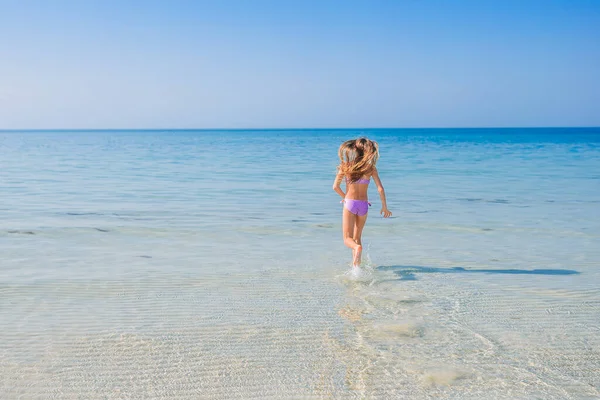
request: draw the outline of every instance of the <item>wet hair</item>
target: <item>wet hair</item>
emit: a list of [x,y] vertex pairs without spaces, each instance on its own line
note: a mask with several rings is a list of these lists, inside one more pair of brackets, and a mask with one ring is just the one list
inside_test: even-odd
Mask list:
[[361,138],[349,140],[342,143],[338,151],[340,162],[338,168],[338,172],[343,174],[349,182],[355,182],[365,175],[371,174],[379,157],[378,144],[374,141],[361,137]]

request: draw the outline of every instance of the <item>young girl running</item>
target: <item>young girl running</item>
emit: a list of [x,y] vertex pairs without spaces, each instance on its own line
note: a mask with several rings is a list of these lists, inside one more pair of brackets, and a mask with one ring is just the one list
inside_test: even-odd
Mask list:
[[[342,229],[344,244],[353,250],[353,268],[360,268],[362,249],[361,235],[367,218],[369,204],[367,194],[369,182],[372,177],[378,189],[382,205],[380,213],[386,218],[393,214],[387,208],[385,192],[376,168],[376,163],[379,157],[378,144],[374,141],[364,138],[345,141],[340,147],[338,152],[340,163],[334,183],[333,190],[341,196],[344,204]],[[346,185],[346,194],[341,188],[341,182],[345,179]]]

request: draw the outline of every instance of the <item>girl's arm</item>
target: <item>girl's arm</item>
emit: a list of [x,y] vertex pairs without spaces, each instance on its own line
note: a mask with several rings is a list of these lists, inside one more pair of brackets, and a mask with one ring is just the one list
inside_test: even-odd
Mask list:
[[345,194],[341,188],[341,183],[343,178],[343,174],[339,173],[336,176],[333,186],[333,190],[341,196],[343,200],[345,198]]
[[378,172],[376,168],[373,168],[373,171],[372,176],[375,183],[377,187],[378,192],[380,196],[382,207],[380,214],[382,214],[384,218],[390,217],[392,214],[392,212],[388,210],[387,205],[384,187],[383,186],[379,177]]

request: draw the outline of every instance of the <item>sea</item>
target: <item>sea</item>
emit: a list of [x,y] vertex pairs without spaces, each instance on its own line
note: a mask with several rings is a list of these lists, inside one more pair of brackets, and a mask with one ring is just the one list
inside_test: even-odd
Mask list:
[[[600,399],[600,128],[473,129],[215,130],[0,131],[0,399]],[[364,232],[363,274],[357,278],[351,272],[352,253],[342,242],[340,198],[332,189],[341,141],[364,136],[377,141],[380,147],[379,172],[393,217],[380,217],[381,203],[375,186],[369,187],[371,207]]]

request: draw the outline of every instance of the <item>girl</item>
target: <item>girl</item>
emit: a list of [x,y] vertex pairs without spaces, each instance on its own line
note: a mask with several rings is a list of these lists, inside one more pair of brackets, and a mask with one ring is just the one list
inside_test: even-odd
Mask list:
[[[341,196],[344,204],[342,229],[343,233],[344,244],[353,250],[353,268],[359,268],[361,261],[362,247],[361,236],[367,217],[369,204],[367,193],[370,178],[373,178],[378,190],[382,205],[381,214],[386,218],[393,214],[387,208],[385,192],[376,168],[376,163],[379,157],[378,144],[366,138],[360,138],[343,142],[338,151],[340,162],[332,189]],[[340,186],[344,177],[346,182],[346,194]]]

